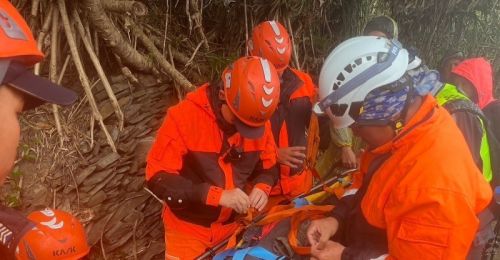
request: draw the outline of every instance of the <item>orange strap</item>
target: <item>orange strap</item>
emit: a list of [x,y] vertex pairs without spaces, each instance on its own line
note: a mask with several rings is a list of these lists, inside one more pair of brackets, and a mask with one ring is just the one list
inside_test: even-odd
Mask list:
[[[318,119],[317,115],[313,112],[310,119],[308,130],[307,143],[306,158],[304,162],[303,168],[306,169],[313,170],[314,172],[320,142],[319,131],[319,126]],[[320,175],[314,174],[318,176]]]
[[308,209],[305,209],[292,216],[291,221],[291,228],[288,237],[290,245],[294,252],[300,255],[311,255],[311,250],[310,246],[300,246],[297,237],[298,233],[301,223],[305,220],[313,220],[317,219],[322,218],[329,212],[333,209],[333,206],[330,205],[326,206],[314,206]]
[[257,210],[254,208],[249,208],[249,209],[246,216],[241,218],[238,220],[239,224],[239,225],[235,232],[230,237],[226,246],[226,249],[234,248],[238,243],[238,242],[237,238],[240,233],[245,231],[247,226],[252,222],[255,217],[256,213],[257,215]]
[[[297,254],[304,255],[310,254],[310,247],[305,247],[299,246],[297,236],[298,230],[302,222],[307,219],[314,220],[325,216],[326,213],[331,212],[334,206],[330,205],[324,205],[320,206],[316,205],[307,205],[296,209],[293,205],[277,205],[271,209],[263,219],[254,224],[257,225],[262,226],[277,222],[287,218],[291,218],[291,229],[288,236],[290,245]],[[240,233],[246,229],[246,227],[253,218],[255,213],[255,210],[249,210],[246,217],[240,220],[242,223],[230,238],[225,249],[235,248],[237,244],[237,238]]]
[[314,205],[307,205],[302,207],[296,208],[292,205],[280,205],[272,208],[269,212],[266,217],[255,224],[258,225],[266,225],[275,222],[280,221],[286,218],[292,217],[298,214],[310,214],[307,212],[314,212],[318,211],[323,212],[327,212],[332,210],[334,206],[328,205],[324,205],[320,206]]

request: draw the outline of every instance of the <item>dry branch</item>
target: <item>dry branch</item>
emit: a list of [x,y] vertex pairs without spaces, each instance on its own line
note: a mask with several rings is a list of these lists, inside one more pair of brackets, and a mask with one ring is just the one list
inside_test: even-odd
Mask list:
[[198,1],[196,0],[185,0],[190,2],[190,7],[194,12],[191,17],[195,24],[195,28],[197,31],[200,37],[203,42],[204,48],[209,49],[208,41],[206,37],[203,29],[202,20],[202,15],[199,8],[198,7]]
[[33,28],[35,27],[37,15],[38,13],[40,2],[40,0],[33,0],[32,3],[30,17],[29,21],[29,25]]
[[196,88],[187,79],[168,62],[158,49],[153,42],[134,22],[129,19],[128,18],[126,24],[129,24],[132,32],[136,35],[146,48],[151,54],[153,58],[170,77],[177,83],[176,87],[179,92],[178,85],[180,85],[186,92],[194,90]]
[[122,73],[132,85],[137,86],[139,85],[139,83],[138,79],[134,75],[130,69],[122,64],[120,57],[118,55],[114,54],[114,56],[120,68]]
[[79,16],[78,12],[74,8],[72,14],[76,24],[76,28],[80,35],[84,44],[85,49],[86,49],[93,64],[108,96],[111,101],[111,103],[118,118],[120,131],[123,130],[124,122],[124,116],[117,99],[101,65],[99,59],[94,51],[90,38],[90,35],[85,35],[85,30]]
[[[42,50],[43,45],[46,34],[47,34],[52,22],[53,14],[51,13],[56,12],[58,11],[54,8],[53,4],[51,4],[49,10],[49,11],[43,23],[42,29],[41,30],[38,35],[37,40],[37,45],[38,49]],[[34,74],[39,75],[41,64],[42,63],[36,63],[34,69]]]
[[[58,45],[59,41],[58,37],[59,33],[59,14],[56,9],[54,9],[52,21],[51,38],[51,51],[50,60],[49,73],[49,77],[52,82],[57,82],[57,71]],[[64,139],[61,124],[58,106],[56,104],[52,104],[52,110],[57,130],[59,137],[61,148],[64,143]]]
[[99,33],[106,44],[111,48],[113,52],[120,56],[124,64],[140,71],[149,72],[154,71],[154,66],[152,62],[132,47],[123,37],[119,30],[115,26],[111,20],[106,14],[100,0],[86,0],[81,2],[88,12],[88,17],[91,22]]
[[126,1],[106,0],[102,0],[101,2],[106,10],[109,11],[120,13],[124,13],[128,12],[133,14],[137,16],[143,16],[147,15],[148,11],[148,9],[146,5],[140,2],[136,1]]
[[106,137],[108,143],[113,151],[116,152],[116,147],[103,121],[102,116],[99,111],[95,100],[92,93],[91,88],[88,77],[85,71],[79,55],[75,40],[71,30],[71,28],[66,7],[64,0],[58,0],[59,11],[61,15],[66,36],[73,60],[76,68],[79,74],[79,77],[85,92],[93,114],[93,116],[99,123]]

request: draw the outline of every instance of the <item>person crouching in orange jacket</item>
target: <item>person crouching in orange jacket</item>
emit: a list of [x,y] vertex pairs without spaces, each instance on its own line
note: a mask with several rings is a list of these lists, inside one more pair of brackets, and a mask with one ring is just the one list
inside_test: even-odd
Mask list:
[[281,91],[277,109],[270,119],[272,130],[278,149],[278,159],[280,171],[280,181],[273,189],[270,195],[282,195],[290,199],[307,192],[311,189],[313,182],[313,173],[309,170],[304,170],[302,166],[305,158],[306,142],[306,133],[311,115],[312,105],[315,101],[316,90],[311,78],[307,73],[289,67],[293,45],[285,27],[277,21],[266,21],[259,24],[253,29],[252,36],[247,45],[251,55],[262,57],[269,60],[275,67],[280,77],[281,85]]
[[361,172],[362,182],[357,192],[342,198],[328,217],[311,221],[307,233],[314,259],[465,259],[472,244],[479,226],[478,216],[490,203],[492,196],[491,188],[476,166],[463,136],[452,118],[443,107],[438,106],[434,98],[415,89],[406,71],[408,53],[397,41],[369,36],[362,36],[347,40],[334,49],[324,63],[319,80],[321,101],[315,106],[315,112],[327,114],[336,127],[349,127],[368,144],[368,150],[361,158]]
[[[268,120],[275,110],[278,103],[280,88],[278,75],[273,65],[265,59],[257,57],[242,57],[224,70],[221,81],[211,84],[205,84],[187,95],[186,99],[169,109],[147,159],[146,178],[149,189],[157,196],[164,201],[163,218],[165,229],[166,259],[193,259],[231,235],[238,227],[235,217],[236,213],[246,213],[250,207],[261,210],[266,206],[270,190],[277,182],[279,173],[276,164],[276,149]],[[247,186],[252,186],[251,192],[247,195],[244,191]]]

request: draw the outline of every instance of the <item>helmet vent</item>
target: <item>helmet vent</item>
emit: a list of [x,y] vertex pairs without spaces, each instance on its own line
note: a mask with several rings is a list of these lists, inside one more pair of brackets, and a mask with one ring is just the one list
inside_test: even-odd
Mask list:
[[337,77],[337,80],[342,81],[346,80],[345,79],[344,75],[341,73],[339,73]]
[[343,69],[347,72],[350,73],[354,70],[353,69],[352,67],[350,63],[349,65],[348,65]]
[[334,91],[338,89],[339,87],[337,83],[336,82],[333,86],[332,90],[334,90]]
[[362,58],[359,58],[354,61],[357,66],[358,64],[358,66],[362,64]]

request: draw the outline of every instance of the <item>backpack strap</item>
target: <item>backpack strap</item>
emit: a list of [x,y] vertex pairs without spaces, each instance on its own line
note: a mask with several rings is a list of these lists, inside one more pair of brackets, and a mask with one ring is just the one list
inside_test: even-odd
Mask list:
[[454,100],[446,103],[444,106],[449,112],[451,114],[458,112],[469,112],[476,115],[481,118],[482,122],[486,122],[487,120],[484,114],[477,105],[475,105],[472,101],[461,99],[457,99],[459,100]]

